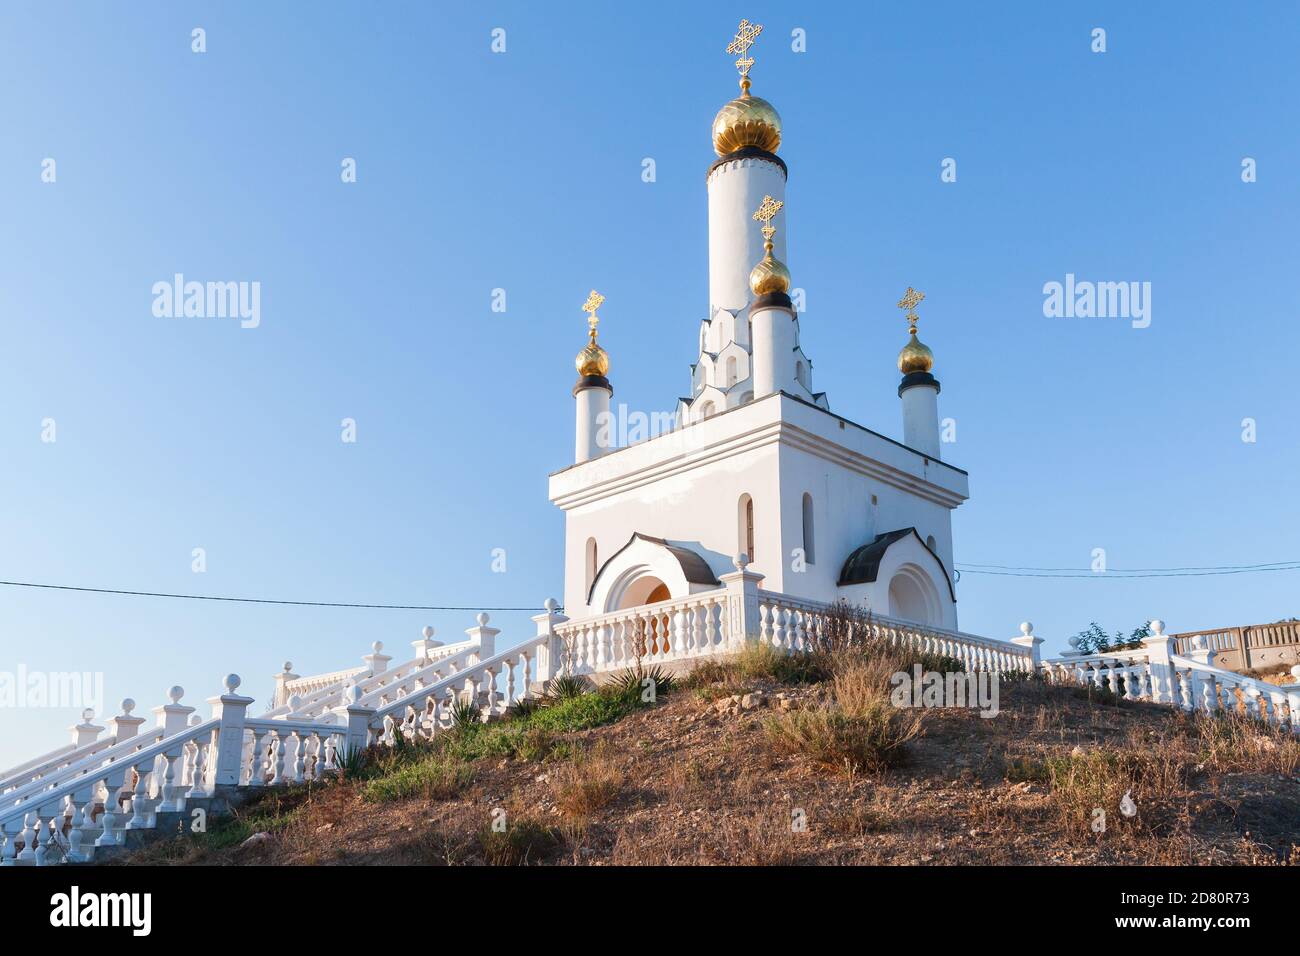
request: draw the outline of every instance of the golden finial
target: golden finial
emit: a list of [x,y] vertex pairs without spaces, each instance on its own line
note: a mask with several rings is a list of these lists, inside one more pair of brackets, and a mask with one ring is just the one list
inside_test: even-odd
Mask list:
[[588,320],[590,339],[590,343],[595,345],[597,337],[597,327],[599,320],[597,311],[605,300],[605,297],[593,289],[581,309],[588,314]]
[[751,24],[747,19],[742,19],[739,24],[738,31],[726,49],[726,53],[740,57],[734,62],[741,76],[740,84],[743,94],[747,96],[751,85],[748,75],[750,69],[754,64],[754,59],[746,55],[749,49],[763,30],[763,26],[758,24]]
[[787,267],[773,256],[774,245],[773,238],[777,229],[771,222],[784,206],[783,201],[776,200],[769,195],[765,195],[762,202],[751,218],[763,223],[761,231],[765,240],[765,256],[752,270],[750,280],[751,291],[757,297],[777,292],[788,293],[791,283],[790,275]]
[[925,298],[925,294],[914,289],[909,286],[903,297],[897,304],[898,308],[906,310],[905,317],[909,323],[909,332],[915,334],[917,330],[916,325],[918,318],[915,312],[915,307]]
[[576,357],[575,364],[581,376],[604,376],[608,372],[609,364],[608,354],[597,343],[597,326],[599,322],[597,311],[605,300],[605,297],[593,289],[581,309],[588,314],[589,340],[587,345]]
[[925,298],[925,294],[909,287],[897,304],[898,308],[905,310],[911,338],[900,352],[897,364],[900,371],[906,375],[916,372],[930,372],[933,367],[934,360],[932,351],[917,339],[917,325],[918,317],[914,308]]

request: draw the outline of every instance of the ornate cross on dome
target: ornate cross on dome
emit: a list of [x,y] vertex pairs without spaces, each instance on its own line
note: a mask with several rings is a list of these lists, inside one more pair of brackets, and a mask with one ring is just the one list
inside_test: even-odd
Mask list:
[[783,207],[783,201],[775,200],[769,195],[765,195],[763,201],[753,215],[753,220],[763,222],[762,233],[765,239],[770,242],[777,228],[771,225],[771,221]]
[[594,345],[597,335],[597,327],[599,320],[597,311],[605,300],[605,297],[593,289],[582,307],[583,311],[588,312],[588,321],[590,336],[590,340]]
[[906,317],[910,326],[909,331],[915,335],[918,318],[915,312],[915,307],[925,298],[925,294],[916,290],[909,286],[904,295],[896,305],[901,309],[906,310]]
[[742,19],[739,24],[738,32],[726,49],[727,53],[738,56],[735,65],[740,72],[742,88],[747,91],[749,86],[748,74],[755,60],[745,55],[763,30],[763,26],[758,24],[751,24],[748,20]]

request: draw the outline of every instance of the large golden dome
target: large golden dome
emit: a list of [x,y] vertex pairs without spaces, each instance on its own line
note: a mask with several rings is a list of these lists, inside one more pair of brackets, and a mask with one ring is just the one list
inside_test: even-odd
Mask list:
[[932,351],[917,338],[915,329],[912,329],[910,340],[899,353],[897,365],[900,372],[906,375],[915,372],[929,372],[933,369],[934,359]]
[[607,352],[600,346],[592,342],[576,355],[575,366],[580,376],[595,376],[602,377],[606,376],[609,369],[609,358]]
[[745,93],[724,105],[715,117],[712,130],[714,148],[719,156],[724,156],[750,145],[774,154],[781,143],[781,120],[775,109],[767,100]]
[[791,275],[785,264],[773,257],[769,248],[768,252],[752,270],[749,279],[751,291],[755,297],[776,293],[788,293],[791,286]]

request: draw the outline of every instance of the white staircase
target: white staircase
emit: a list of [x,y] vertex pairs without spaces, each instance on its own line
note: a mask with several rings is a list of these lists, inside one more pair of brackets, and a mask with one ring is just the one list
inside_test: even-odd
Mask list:
[[[486,720],[533,694],[557,673],[598,675],[634,665],[682,662],[735,652],[747,642],[764,642],[789,653],[809,648],[828,623],[828,606],[760,589],[758,579],[741,564],[720,589],[569,623],[552,600],[535,618],[536,634],[498,653],[497,631],[484,613],[459,644],[441,645],[426,627],[411,659],[393,667],[377,642],[360,666],[311,677],[298,677],[287,662],[278,676],[274,706],[257,718],[246,713],[253,699],[239,695],[240,677],[229,674],[205,721],[181,702],[183,690],[172,687],[169,703],[156,709],[158,725],[143,731],[128,699],[105,737],[87,714],[73,732],[73,742],[0,774],[0,866],[91,862],[138,842],[132,831],[177,827],[190,807],[220,805],[265,788],[318,780],[339,766],[340,756],[354,749],[396,743],[398,731],[407,739],[428,738],[450,726],[452,704],[472,701]],[[1209,712],[1238,712],[1300,731],[1300,685],[1282,688],[1212,667],[1203,648],[1181,657],[1157,620],[1152,635],[1136,650],[1039,660],[1040,640],[1025,623],[1020,637],[1005,641],[873,616],[868,625],[875,637],[899,646],[954,657],[968,670],[1043,673],[1048,680],[1091,683],[1127,697]]]

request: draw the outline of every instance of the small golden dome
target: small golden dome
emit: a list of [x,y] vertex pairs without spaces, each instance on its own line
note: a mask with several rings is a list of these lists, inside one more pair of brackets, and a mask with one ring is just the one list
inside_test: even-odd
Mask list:
[[580,376],[592,376],[605,377],[609,369],[609,358],[607,352],[600,346],[594,343],[590,343],[575,357],[575,366]]
[[775,108],[766,100],[746,93],[724,105],[715,117],[712,130],[714,148],[719,156],[724,156],[748,146],[753,146],[775,154],[781,142],[781,120]]
[[772,256],[770,246],[764,257],[751,271],[749,282],[752,293],[756,297],[774,293],[788,293],[791,286],[791,278],[789,270],[783,263]]
[[917,338],[915,329],[912,329],[910,340],[899,353],[897,365],[900,372],[906,375],[915,372],[929,372],[933,369],[934,359],[932,351]]

